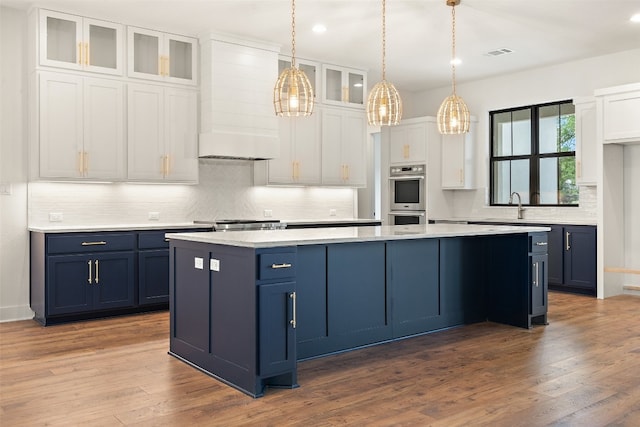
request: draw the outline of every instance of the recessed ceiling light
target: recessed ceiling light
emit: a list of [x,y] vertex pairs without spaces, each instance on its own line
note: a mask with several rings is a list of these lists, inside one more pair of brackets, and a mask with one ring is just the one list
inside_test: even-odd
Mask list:
[[318,23],[320,24],[315,24],[312,28],[312,32],[320,34],[326,32],[327,29],[325,25]]
[[638,13],[631,16],[630,21],[636,23],[640,23],[640,13]]
[[450,61],[451,66],[452,65],[456,65],[456,66],[461,64],[462,62],[463,61],[459,58],[455,58]]

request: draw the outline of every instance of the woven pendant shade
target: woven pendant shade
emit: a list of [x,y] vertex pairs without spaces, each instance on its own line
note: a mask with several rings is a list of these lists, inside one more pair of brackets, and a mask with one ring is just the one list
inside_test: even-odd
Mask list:
[[382,81],[377,83],[369,93],[366,107],[368,123],[373,126],[390,126],[399,124],[402,116],[402,102],[398,92],[392,83],[386,81],[386,64],[385,60],[386,52],[386,1],[382,0]]
[[399,124],[402,114],[402,104],[400,96],[393,84],[383,80],[375,85],[369,94],[367,105],[367,117],[369,125],[378,126],[390,126]]
[[292,50],[291,67],[282,71],[274,87],[273,100],[276,115],[289,117],[308,116],[313,113],[314,99],[313,89],[308,78],[304,72],[297,67],[295,59],[295,0],[292,0],[291,14],[292,18]]
[[437,117],[438,130],[442,134],[459,134],[468,132],[470,124],[470,114],[467,106],[463,99],[454,93],[445,99],[438,110]]
[[279,116],[295,117],[296,116],[307,116],[311,115],[313,111],[314,101],[313,89],[308,78],[305,73],[298,68],[292,65],[281,73],[274,88],[274,98],[273,100],[276,113]]

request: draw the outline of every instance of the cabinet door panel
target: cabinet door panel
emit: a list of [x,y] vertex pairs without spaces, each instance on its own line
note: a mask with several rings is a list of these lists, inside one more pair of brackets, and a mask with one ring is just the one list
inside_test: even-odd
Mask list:
[[332,342],[339,349],[363,345],[391,337],[388,296],[385,277],[385,243],[357,243],[351,244],[332,245],[328,247],[327,258],[328,308],[329,315],[328,324]]
[[65,14],[51,11],[40,10],[39,37],[40,37],[39,48],[40,64],[43,65],[60,67],[72,69],[82,69],[81,55],[82,45],[82,18],[78,16]]
[[290,322],[293,318],[293,300],[291,296],[295,291],[295,282],[286,282],[258,286],[259,300],[258,305],[259,319],[258,323],[260,330],[259,365],[260,363],[259,376],[266,377],[275,375],[294,370],[296,362],[296,348],[295,329]]
[[128,27],[128,75],[131,77],[136,77],[149,79],[162,80],[161,69],[161,56],[163,40],[163,35],[161,32],[132,27]]
[[326,347],[329,337],[328,321],[327,280],[327,274],[326,245],[316,246],[299,246],[297,255],[298,265],[296,279],[298,318],[298,322],[296,334],[298,357],[302,359],[327,353],[329,351]]
[[196,39],[181,36],[172,34],[165,34],[165,50],[169,63],[165,72],[167,80],[176,83],[180,83],[197,84],[197,63],[198,51],[197,53],[198,44]]
[[97,309],[128,307],[134,306],[135,289],[134,288],[134,252],[129,252],[125,253],[96,254],[94,257],[94,307]]
[[83,18],[83,36],[85,44],[84,61],[84,70],[117,75],[122,75],[123,71],[123,26],[119,24],[87,18]]
[[563,271],[564,267],[564,261],[563,226],[551,226],[551,230],[548,234],[548,253],[549,257],[548,266],[548,280],[550,284],[562,284],[564,280],[564,275]]
[[165,89],[165,96],[164,132],[165,142],[165,152],[169,157],[169,168],[167,175],[167,180],[178,181],[198,181],[198,151],[197,103],[197,93],[191,90],[171,89]]
[[164,134],[164,92],[162,87],[150,85],[140,85],[128,84],[128,178],[136,180],[159,180],[163,178]]
[[83,149],[83,82],[82,77],[70,75],[42,72],[39,78],[39,106],[40,124],[39,128],[40,164],[40,176],[44,178],[66,178],[81,177],[80,153]]
[[93,286],[94,286],[92,266],[90,267],[88,263],[92,261],[88,255],[67,255],[65,256],[56,256],[48,257],[47,262],[47,315],[53,315],[75,313],[83,312],[91,310],[93,306]]
[[595,227],[577,226],[566,226],[564,229],[565,248],[564,257],[564,284],[579,287],[595,290],[596,284],[596,244]]
[[138,304],[141,305],[165,303],[169,302],[169,255],[168,250],[164,249],[156,250],[139,251],[138,256]]
[[535,255],[531,257],[531,270],[530,274],[531,280],[531,298],[530,315],[535,316],[544,315],[547,311],[547,303],[548,259],[548,255],[544,254],[545,255]]
[[345,113],[342,141],[342,155],[343,163],[347,166],[346,175],[346,184],[352,186],[366,186],[366,180],[365,156],[366,150],[366,119],[364,113],[359,111]]
[[295,159],[298,163],[296,172],[295,181],[304,184],[321,184],[321,172],[320,115],[317,111],[309,117],[299,120],[294,119],[294,126],[295,130],[294,135]]
[[343,128],[343,116],[340,110],[323,109],[322,114],[322,184],[329,184],[338,185],[343,183],[343,164],[341,156],[342,126]]
[[86,176],[91,178],[108,179],[120,179],[124,178],[125,159],[124,154],[125,150],[124,121],[124,90],[123,83],[111,80],[95,79],[85,79],[84,94],[84,144]]
[[394,337],[402,336],[429,330],[434,323],[434,319],[441,315],[439,276],[439,239],[424,239],[387,243],[387,272],[392,292],[392,314],[394,333]]

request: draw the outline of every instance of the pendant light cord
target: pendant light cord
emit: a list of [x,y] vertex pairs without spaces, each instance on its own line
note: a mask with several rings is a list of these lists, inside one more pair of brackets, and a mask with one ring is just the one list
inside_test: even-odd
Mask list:
[[292,33],[291,31],[292,39],[292,52],[291,67],[294,68],[296,67],[295,60],[295,0],[292,0]]
[[382,0],[382,81],[386,81],[386,58],[385,60],[386,54],[386,0]]
[[455,29],[456,27],[455,4],[452,7],[452,57],[451,61],[452,69],[452,78],[453,94],[456,95],[456,69],[455,65],[456,55],[456,33]]

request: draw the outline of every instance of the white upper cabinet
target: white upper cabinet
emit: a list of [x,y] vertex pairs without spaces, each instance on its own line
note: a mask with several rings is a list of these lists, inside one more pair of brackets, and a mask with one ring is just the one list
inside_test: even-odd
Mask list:
[[124,114],[124,87],[122,83],[114,80],[89,78],[80,76],[58,73],[40,72],[38,94],[39,102],[38,127],[39,179],[120,180],[124,178],[125,161]]
[[601,97],[602,107],[603,143],[623,143],[640,141],[640,83],[634,83],[595,91],[596,97]]
[[363,71],[355,69],[330,65],[322,65],[322,102],[326,104],[364,108],[366,104],[367,73]]
[[389,156],[390,164],[405,164],[426,163],[426,157],[427,129],[427,123],[406,124],[400,124],[396,126],[389,127]]
[[149,182],[157,181],[168,182],[197,182],[198,176],[197,143],[197,92],[193,90],[172,88],[146,84],[128,84],[128,179]]
[[575,149],[576,161],[576,183],[579,185],[597,185],[597,165],[596,158],[597,154],[596,150],[597,144],[597,126],[596,103],[595,98],[591,97],[574,99],[575,111],[575,129],[576,145]]
[[175,83],[197,85],[197,73],[198,43],[197,39],[156,31],[128,26],[128,76],[146,79]]
[[119,24],[41,9],[39,13],[39,65],[116,75],[123,75],[123,26]]
[[337,185],[357,187],[362,187],[366,185],[366,131],[367,125],[365,116],[363,112],[340,108],[334,108],[324,107],[322,113],[322,185]]
[[441,135],[441,185],[442,189],[475,189],[474,147],[475,143],[474,137],[476,124],[472,120],[469,133],[457,135]]
[[[299,69],[305,73],[309,80],[313,90],[314,96],[314,102],[319,102],[320,97],[321,79],[321,67],[319,63],[302,59],[296,58],[296,64]],[[291,68],[291,58],[286,56],[280,56],[278,62],[278,76],[286,69]]]
[[256,184],[293,185],[321,185],[321,147],[320,124],[320,113],[316,110],[310,117],[286,117],[278,118],[280,125],[280,155],[265,162],[256,162],[255,169],[255,178]]

